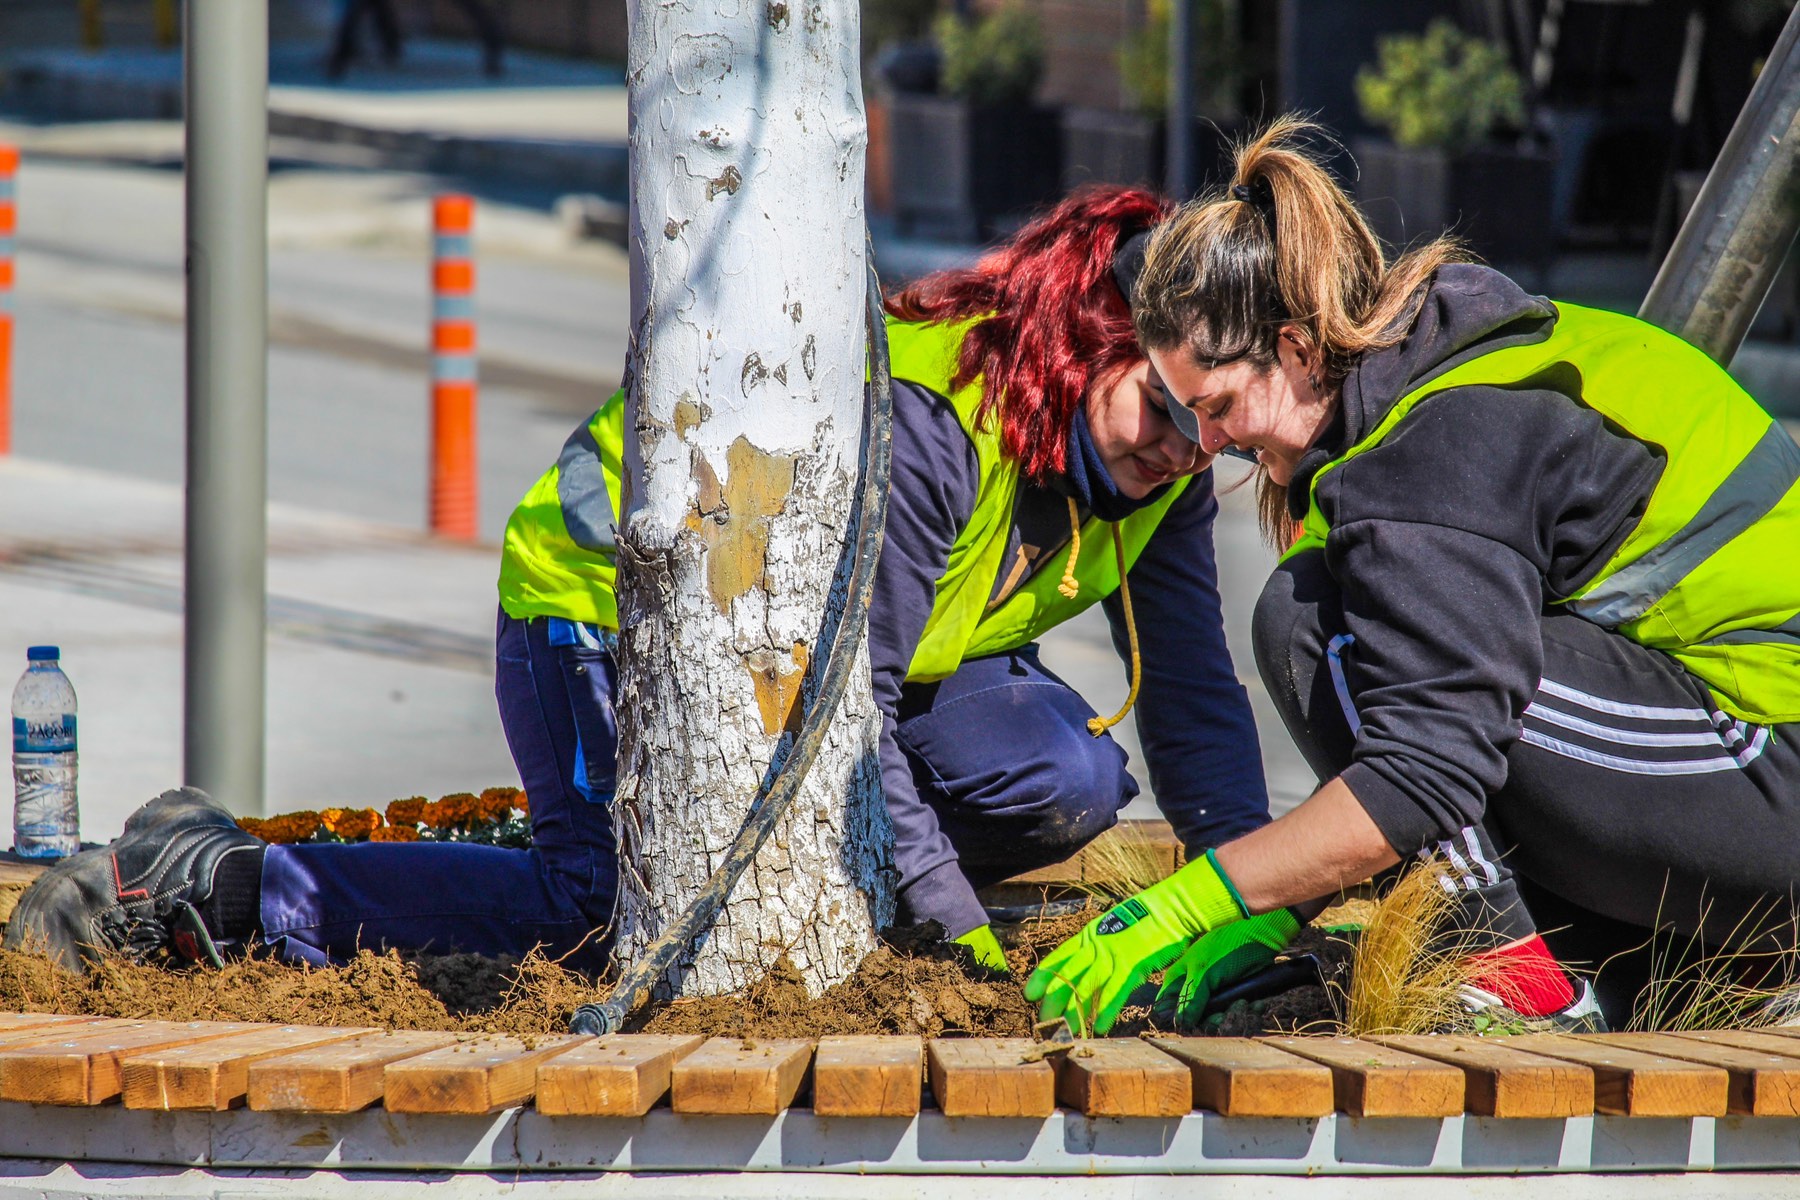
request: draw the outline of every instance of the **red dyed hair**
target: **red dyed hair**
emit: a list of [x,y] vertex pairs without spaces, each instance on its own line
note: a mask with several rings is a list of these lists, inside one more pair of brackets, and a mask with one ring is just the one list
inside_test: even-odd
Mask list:
[[941,323],[987,316],[972,326],[962,342],[953,390],[982,379],[983,397],[976,421],[985,429],[998,419],[1001,448],[1033,481],[1065,468],[1068,431],[1076,409],[1095,383],[1143,359],[1130,313],[1111,271],[1115,253],[1127,238],[1162,221],[1173,206],[1148,190],[1099,185],[1078,190],[969,268],[932,273],[887,300],[887,311],[900,320]]

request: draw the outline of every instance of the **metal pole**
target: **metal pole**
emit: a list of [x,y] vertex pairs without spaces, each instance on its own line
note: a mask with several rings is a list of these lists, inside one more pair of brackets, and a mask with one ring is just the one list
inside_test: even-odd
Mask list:
[[186,118],[187,380],[186,624],[184,698],[184,778],[244,815],[263,812],[265,718],[267,205],[267,6],[260,0],[187,0],[184,24],[184,83]]
[[1171,0],[1169,57],[1168,110],[1166,120],[1166,193],[1177,201],[1187,200],[1194,191],[1193,132],[1195,106],[1193,0]]
[[1682,337],[1724,365],[1730,362],[1800,230],[1800,8],[1790,16],[1640,309],[1639,316]]

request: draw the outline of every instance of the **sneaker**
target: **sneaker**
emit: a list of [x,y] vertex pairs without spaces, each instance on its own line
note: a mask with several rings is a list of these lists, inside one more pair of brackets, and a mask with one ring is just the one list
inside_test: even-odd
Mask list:
[[165,792],[139,809],[126,821],[123,834],[107,847],[81,852],[54,865],[24,892],[6,926],[5,949],[45,951],[60,967],[76,972],[106,952],[118,952],[142,962],[169,953],[183,959],[222,965],[222,960],[199,910],[211,898],[220,863],[232,853],[260,850],[263,842],[238,828],[231,813],[201,790],[184,788]]
[[1576,1033],[1607,1033],[1610,1029],[1590,983],[1587,979],[1573,979],[1576,989],[1576,999],[1562,1010],[1543,1016],[1526,1016],[1505,1005],[1497,995],[1466,983],[1459,991],[1462,1004],[1474,1020],[1478,1033],[1498,1035],[1545,1032]]

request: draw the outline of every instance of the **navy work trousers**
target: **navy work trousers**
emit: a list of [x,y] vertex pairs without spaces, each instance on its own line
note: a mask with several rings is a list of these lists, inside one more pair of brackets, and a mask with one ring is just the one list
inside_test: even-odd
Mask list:
[[496,638],[496,694],[505,733],[530,805],[534,846],[527,850],[445,843],[271,846],[265,857],[261,906],[262,937],[286,957],[316,963],[346,959],[360,947],[520,955],[538,945],[570,965],[595,970],[603,966],[616,889],[616,847],[610,807],[613,796],[616,728],[612,706],[617,670],[610,655],[566,622],[514,620],[501,613]]
[[[363,947],[521,955],[535,946],[589,971],[603,967],[617,888],[616,842],[612,816],[617,728],[612,705],[617,679],[613,657],[569,622],[501,617],[497,632],[496,693],[508,743],[530,801],[534,846],[529,851],[445,843],[272,846],[265,856],[261,913],[263,938],[287,958],[316,963],[342,961]],[[897,734],[926,798],[975,886],[1065,858],[1115,821],[1118,810],[1138,793],[1123,752],[1110,737],[1093,738],[1084,726],[1093,711],[1027,648],[968,663],[946,681],[906,689]]]

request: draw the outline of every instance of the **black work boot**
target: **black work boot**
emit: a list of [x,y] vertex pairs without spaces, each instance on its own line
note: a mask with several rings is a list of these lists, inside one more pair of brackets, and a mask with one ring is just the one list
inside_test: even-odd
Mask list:
[[186,788],[167,791],[139,809],[126,822],[122,836],[106,847],[80,853],[55,864],[23,893],[6,926],[6,949],[46,951],[57,964],[73,972],[111,950],[144,961],[168,952],[187,960],[223,965],[214,940],[201,917],[201,906],[212,897],[221,862],[234,853],[262,851],[264,843],[239,829],[229,811],[198,789]]

